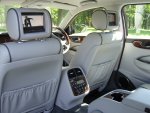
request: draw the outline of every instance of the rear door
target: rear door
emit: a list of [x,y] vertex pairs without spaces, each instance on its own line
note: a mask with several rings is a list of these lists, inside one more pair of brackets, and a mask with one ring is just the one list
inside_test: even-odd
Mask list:
[[128,5],[123,8],[124,12],[126,23],[127,32],[125,44],[124,49],[122,56],[121,62],[120,63],[118,81],[118,85],[122,88],[126,89],[130,87],[131,88],[138,87],[143,84],[148,83],[150,83],[150,4],[143,4],[139,5]]

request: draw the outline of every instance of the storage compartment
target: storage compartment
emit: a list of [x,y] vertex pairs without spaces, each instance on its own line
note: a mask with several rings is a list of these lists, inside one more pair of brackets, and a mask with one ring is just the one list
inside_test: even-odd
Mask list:
[[104,97],[107,98],[114,100],[118,102],[122,102],[123,99],[129,95],[129,94],[124,92],[118,91],[114,91],[112,92],[111,92],[105,95]]
[[114,93],[112,94],[111,95],[113,100],[115,100],[119,102],[120,102],[124,99],[124,95],[120,93]]

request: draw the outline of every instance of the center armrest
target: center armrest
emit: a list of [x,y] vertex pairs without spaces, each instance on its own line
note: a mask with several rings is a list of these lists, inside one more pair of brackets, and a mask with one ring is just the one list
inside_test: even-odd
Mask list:
[[143,88],[139,88],[134,91],[128,92],[130,91],[120,90],[115,90],[106,94],[103,96],[97,99],[91,103],[89,104],[88,113],[120,113],[142,113],[147,112],[145,113],[150,113],[150,90]]
[[150,109],[150,90],[142,88],[140,88],[136,90],[126,97],[122,102],[123,104],[139,110],[144,112],[146,109]]

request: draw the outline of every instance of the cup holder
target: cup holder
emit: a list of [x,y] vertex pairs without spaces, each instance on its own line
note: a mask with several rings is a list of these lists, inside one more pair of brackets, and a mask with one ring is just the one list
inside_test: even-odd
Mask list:
[[120,102],[124,99],[124,95],[118,92],[111,94],[112,98],[112,100],[114,100]]
[[109,93],[108,95],[105,95],[105,98],[108,98],[114,100],[118,102],[122,102],[123,99],[127,96],[129,95],[127,93],[119,92],[111,92],[113,93]]

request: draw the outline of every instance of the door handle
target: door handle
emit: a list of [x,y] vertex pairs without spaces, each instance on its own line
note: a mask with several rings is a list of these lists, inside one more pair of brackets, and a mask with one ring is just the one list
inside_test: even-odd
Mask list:
[[138,40],[137,41],[133,41],[133,45],[136,47],[146,49],[150,49],[150,41],[148,40],[140,40],[142,41]]
[[134,41],[133,44],[135,47],[142,48],[142,42],[140,41]]

